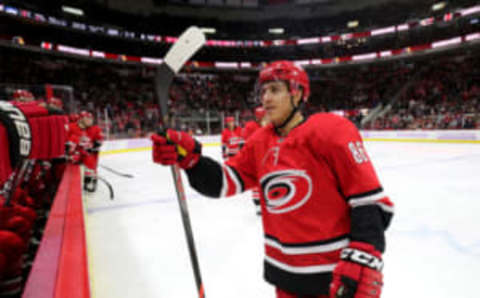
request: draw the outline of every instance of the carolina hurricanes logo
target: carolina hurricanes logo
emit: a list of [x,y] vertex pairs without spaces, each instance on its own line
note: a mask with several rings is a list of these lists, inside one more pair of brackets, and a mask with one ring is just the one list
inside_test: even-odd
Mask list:
[[306,203],[310,197],[312,192],[312,182],[310,177],[302,170],[288,169],[290,170],[282,170],[267,174],[260,181],[262,190],[265,200],[267,210],[271,213],[279,214],[280,213],[285,213],[297,209]]

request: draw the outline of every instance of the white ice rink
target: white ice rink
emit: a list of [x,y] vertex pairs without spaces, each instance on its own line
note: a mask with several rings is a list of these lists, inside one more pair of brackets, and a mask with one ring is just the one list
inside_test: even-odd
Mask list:
[[[384,188],[395,204],[396,213],[387,235],[387,251],[385,255],[385,284],[383,298],[480,298],[480,175],[480,144],[466,144],[365,142]],[[101,156],[101,164],[133,174],[133,179],[123,178],[101,169],[99,174],[111,182],[115,190],[115,201],[109,200],[107,188],[100,182],[98,191],[93,197],[85,198],[90,275],[93,298],[189,298],[197,297],[194,279],[170,170],[152,163],[149,151]],[[191,220],[206,294],[207,298],[274,298],[274,289],[264,282],[262,274],[263,240],[260,218],[256,217],[249,193],[233,198],[216,200],[206,199],[190,189],[184,176]],[[204,153],[220,160],[220,147],[204,147]]]

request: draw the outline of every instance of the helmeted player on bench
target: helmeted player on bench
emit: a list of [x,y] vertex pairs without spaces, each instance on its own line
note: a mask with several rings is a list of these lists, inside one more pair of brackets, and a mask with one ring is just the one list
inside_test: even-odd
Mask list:
[[381,255],[385,248],[385,232],[393,214],[393,205],[383,190],[356,127],[345,118],[329,113],[315,114],[306,119],[300,108],[309,98],[310,92],[309,78],[303,69],[288,61],[278,61],[267,65],[259,74],[260,98],[270,123],[256,132],[247,142],[239,153],[222,164],[201,154],[201,145],[187,134],[169,129],[166,136],[153,135],[153,161],[165,165],[177,164],[185,170],[191,186],[204,195],[215,198],[234,195],[254,187],[260,187],[263,226],[265,235],[265,247],[264,278],[276,287],[277,298],[310,297],[330,297],[342,298],[380,297],[383,281]]
[[99,151],[103,140],[103,135],[99,126],[94,124],[94,117],[89,111],[83,111],[79,113],[78,120],[70,123],[68,131],[67,154],[70,160],[75,163],[81,163],[85,166],[84,181],[84,190],[88,192],[95,192],[97,187],[97,172]]
[[230,116],[225,117],[225,126],[226,126],[222,132],[221,137],[221,142],[222,156],[225,160],[234,156],[239,152],[241,148],[244,144],[244,140],[242,135],[242,131],[241,127],[236,125],[234,117]]

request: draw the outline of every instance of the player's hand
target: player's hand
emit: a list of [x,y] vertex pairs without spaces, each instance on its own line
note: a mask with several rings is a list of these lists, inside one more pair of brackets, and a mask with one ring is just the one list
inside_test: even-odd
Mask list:
[[74,164],[79,164],[81,161],[82,156],[80,150],[81,148],[76,143],[72,142],[67,142],[65,145],[65,156],[67,161]]
[[100,150],[100,148],[102,144],[100,141],[96,140],[95,140],[92,145],[90,149],[89,147],[87,150],[88,153],[98,153]]
[[165,133],[152,135],[151,139],[153,142],[152,152],[153,162],[165,165],[172,165],[178,163],[179,166],[184,169],[190,169],[198,163],[201,153],[201,144],[190,136],[188,133],[170,129]]
[[67,161],[74,164],[80,164],[82,159],[82,154],[78,151],[76,151],[72,153],[67,155],[66,156]]
[[349,246],[341,251],[341,259],[333,271],[333,279],[330,288],[329,298],[376,298],[380,297],[383,281],[383,275],[381,271],[383,267],[383,263],[381,259],[381,254],[370,244],[359,242],[351,242]]

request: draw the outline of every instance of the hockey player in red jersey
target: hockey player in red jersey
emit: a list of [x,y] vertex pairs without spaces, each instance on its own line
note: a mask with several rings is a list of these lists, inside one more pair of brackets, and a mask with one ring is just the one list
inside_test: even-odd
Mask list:
[[[245,125],[242,131],[242,136],[245,141],[256,131],[263,126],[267,125],[267,121],[265,115],[267,111],[261,106],[255,108],[254,112],[255,116],[255,120],[251,120],[245,123]],[[256,187],[252,189],[252,196],[253,202],[255,206],[257,215],[261,215],[260,198],[260,190]]]
[[21,89],[17,89],[19,90],[15,90],[12,96],[12,101],[23,102],[30,102],[35,101],[35,99],[33,95],[30,91]]
[[242,131],[241,127],[236,126],[234,117],[225,117],[226,128],[222,132],[221,138],[222,148],[222,155],[225,160],[237,154],[240,150],[244,143],[244,140],[242,136]]
[[255,116],[255,119],[250,121],[246,122],[244,127],[242,131],[242,137],[243,137],[245,141],[257,130],[261,127],[266,125],[267,123],[265,115],[266,113],[265,109],[261,106],[255,108],[254,112]]
[[67,152],[71,161],[77,163],[81,163],[85,166],[84,185],[84,190],[88,192],[95,192],[97,184],[97,171],[99,151],[103,140],[103,135],[99,126],[94,124],[93,116],[90,112],[82,111],[79,115],[78,121],[70,123],[68,131]]
[[393,214],[393,205],[381,186],[357,128],[345,118],[329,113],[315,114],[306,119],[301,111],[301,107],[309,98],[310,88],[308,76],[303,69],[288,61],[278,61],[267,65],[259,74],[260,98],[269,121],[268,125],[259,129],[248,141],[239,153],[222,164],[201,154],[201,145],[185,133],[167,130],[167,138],[157,135],[153,136],[153,161],[164,165],[177,164],[186,171],[190,185],[204,195],[215,198],[233,195],[254,187],[260,187],[263,226],[265,237],[264,278],[276,287],[277,298],[321,297],[340,298],[380,298],[383,283],[382,266],[382,253],[385,249],[385,232]]
[[61,99],[51,96],[53,97],[48,98],[46,102],[47,106],[52,109],[59,111],[62,111],[63,109],[63,102]]

